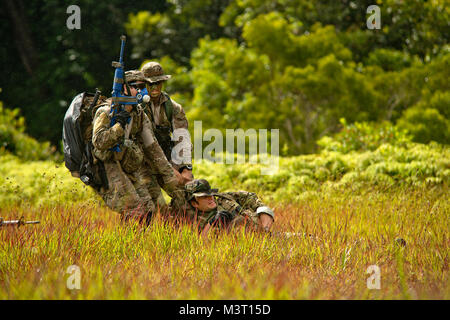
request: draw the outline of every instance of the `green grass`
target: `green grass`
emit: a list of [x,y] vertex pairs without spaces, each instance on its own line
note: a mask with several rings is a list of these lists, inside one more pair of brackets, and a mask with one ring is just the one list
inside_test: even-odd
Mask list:
[[[42,224],[17,228],[3,228],[0,232],[0,299],[410,299],[449,299],[448,257],[449,241],[448,235],[449,217],[448,188],[429,189],[400,189],[386,193],[373,189],[356,196],[352,192],[324,193],[312,196],[309,200],[285,205],[273,204],[277,217],[274,231],[310,233],[314,238],[269,236],[253,233],[220,233],[205,240],[197,236],[192,225],[184,224],[176,227],[158,217],[148,229],[121,224],[117,214],[101,206],[87,205],[12,207],[0,210],[0,216],[15,217],[23,215],[29,219],[40,219]],[[365,273],[368,266],[377,264],[381,270],[381,290],[368,290],[366,284],[369,275]],[[81,290],[69,290],[66,285],[68,267],[74,264],[81,268]],[[408,242],[406,247],[398,247],[393,240],[400,236]]]
[[[0,228],[0,299],[450,299],[448,270],[450,211],[448,183],[450,176],[449,148],[433,144],[428,145],[410,144],[408,148],[384,144],[372,151],[344,153],[327,151],[317,154],[280,159],[280,168],[276,174],[264,176],[260,174],[261,165],[227,165],[196,161],[194,175],[198,178],[206,178],[222,191],[243,190],[257,192],[265,203],[273,207],[276,214],[274,234],[289,232],[312,234],[313,238],[300,236],[286,237],[241,232],[213,234],[208,240],[200,238],[191,224],[174,225],[157,217],[148,229],[120,223],[118,214],[107,209],[99,197],[77,179],[71,177],[64,165],[49,161],[24,162],[12,156],[0,156],[0,217],[12,219],[22,216],[30,220],[41,219],[40,225]],[[371,265],[378,265],[381,271],[381,290],[368,290],[366,269]],[[81,271],[81,289],[67,289],[67,267],[77,265]],[[394,240],[400,237],[406,241],[406,247],[398,246]]]

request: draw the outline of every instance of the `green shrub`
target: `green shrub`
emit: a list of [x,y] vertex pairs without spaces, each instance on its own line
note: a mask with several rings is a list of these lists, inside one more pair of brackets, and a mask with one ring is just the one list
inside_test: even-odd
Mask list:
[[376,65],[380,67],[386,71],[397,71],[410,66],[411,64],[411,60],[408,54],[406,53],[394,50],[380,48],[375,50],[371,52],[366,60],[366,65]]
[[374,150],[386,143],[391,145],[404,146],[409,142],[412,141],[412,137],[408,134],[406,130],[402,130],[398,128],[391,123],[387,121],[380,123],[356,122],[348,125],[344,118],[340,118],[340,122],[343,129],[332,137],[324,136],[317,143],[322,150],[337,151],[344,153],[352,151],[357,151]]
[[450,181],[450,150],[447,146],[434,143],[427,145],[409,142],[404,144],[398,143],[394,145],[384,143],[374,150],[343,152],[324,150],[320,153],[293,157],[279,157],[279,170],[274,175],[261,175],[261,164],[252,165],[248,164],[235,165],[215,164],[208,161],[199,161],[194,164],[194,174],[196,178],[207,178],[213,186],[223,191],[234,190],[249,190],[262,195],[264,200],[286,202],[299,201],[304,193],[348,189],[358,191],[362,191],[372,187],[392,188],[441,186],[448,185]]
[[[388,189],[410,187],[418,188],[439,187],[446,188],[450,181],[450,147],[436,143],[424,144],[410,142],[405,146],[384,143],[374,150],[342,152],[325,150],[318,154],[279,158],[279,168],[271,175],[262,174],[263,164],[249,164],[249,163],[229,165],[210,162],[206,160],[194,160],[194,178],[206,178],[213,188],[217,188],[221,191],[247,190],[259,194],[266,203],[304,201],[312,194],[330,191],[342,192],[348,190],[357,193],[376,187],[383,190]],[[86,187],[79,179],[73,178],[63,164],[50,161],[24,161],[10,155],[0,157],[0,207],[21,203],[44,204],[62,204],[76,202],[87,202],[104,203],[90,188]]]
[[24,133],[25,129],[25,122],[24,118],[19,116],[19,109],[9,110],[11,109],[4,108],[2,102],[0,102],[0,155],[11,154],[15,155],[21,159],[26,160],[54,160],[62,158],[56,151],[56,148],[51,146],[49,142],[40,143],[26,134]]
[[[433,141],[441,143],[450,144],[450,120],[440,113],[438,109],[425,107],[424,103],[419,103],[419,104],[406,110],[398,121],[397,123],[398,127],[407,130],[413,135],[413,139],[415,142],[426,143]],[[450,105],[446,107],[450,108]]]
[[46,205],[51,206],[68,204],[78,202],[97,202],[100,200],[91,188],[86,187],[80,180],[72,177],[69,171],[65,168],[63,163],[56,163],[52,161],[24,161],[12,155],[4,155],[0,157],[0,207],[7,207],[19,204],[26,205]]

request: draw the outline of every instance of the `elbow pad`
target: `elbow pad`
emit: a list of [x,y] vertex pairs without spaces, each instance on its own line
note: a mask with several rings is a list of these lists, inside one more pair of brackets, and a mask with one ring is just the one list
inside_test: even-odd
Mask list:
[[256,212],[258,215],[258,216],[262,213],[268,214],[270,216],[274,219],[274,213],[272,209],[266,206],[260,206],[262,207],[258,207]]

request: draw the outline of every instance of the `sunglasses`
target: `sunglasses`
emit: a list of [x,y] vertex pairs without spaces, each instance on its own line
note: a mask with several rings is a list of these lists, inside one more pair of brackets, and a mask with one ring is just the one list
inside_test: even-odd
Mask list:
[[132,87],[138,90],[142,90],[146,87],[145,83],[130,83],[130,87]]
[[159,82],[149,83],[145,84],[148,86],[146,87],[152,89],[156,87],[160,84],[164,82],[162,81],[157,81]]

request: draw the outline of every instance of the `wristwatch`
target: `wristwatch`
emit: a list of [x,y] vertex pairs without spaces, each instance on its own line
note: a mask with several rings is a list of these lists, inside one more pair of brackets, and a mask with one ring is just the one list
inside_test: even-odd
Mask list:
[[178,171],[181,173],[182,173],[184,169],[186,169],[192,171],[192,165],[182,165],[184,166],[180,167]]

